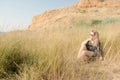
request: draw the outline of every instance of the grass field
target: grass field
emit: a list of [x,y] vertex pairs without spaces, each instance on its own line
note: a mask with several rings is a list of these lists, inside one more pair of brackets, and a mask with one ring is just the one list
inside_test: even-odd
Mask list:
[[[92,20],[91,23],[88,23],[81,21],[76,22],[72,27],[53,29],[46,29],[38,31],[16,31],[10,32],[0,36],[0,80],[119,80],[120,78],[120,67],[119,69],[120,63],[120,22],[118,19],[112,20],[114,19],[107,19],[103,21],[99,20]],[[76,58],[79,51],[80,45],[82,41],[86,40],[89,36],[88,33],[93,29],[97,30],[100,34],[100,40],[102,44],[102,48],[104,53],[104,60],[102,61],[96,61],[89,63],[80,63]]]

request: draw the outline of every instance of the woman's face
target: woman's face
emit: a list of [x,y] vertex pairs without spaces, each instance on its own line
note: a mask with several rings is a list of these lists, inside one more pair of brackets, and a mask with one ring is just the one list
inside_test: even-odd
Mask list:
[[95,34],[92,30],[89,35],[90,35],[90,39],[93,40],[93,39],[95,35]]

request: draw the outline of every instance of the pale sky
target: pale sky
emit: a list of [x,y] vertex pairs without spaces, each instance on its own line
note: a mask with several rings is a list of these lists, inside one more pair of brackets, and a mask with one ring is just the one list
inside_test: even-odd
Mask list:
[[78,0],[0,0],[0,31],[9,31],[17,29],[22,29],[27,28],[28,25],[31,24],[32,18],[34,16],[42,13],[49,10],[60,8],[66,7],[74,4],[80,1]]

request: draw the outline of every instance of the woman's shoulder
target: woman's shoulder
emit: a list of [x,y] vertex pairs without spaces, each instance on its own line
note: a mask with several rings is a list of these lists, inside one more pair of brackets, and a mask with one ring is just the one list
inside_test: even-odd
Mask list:
[[84,44],[85,44],[89,41],[91,40],[89,38],[87,39],[86,40],[81,43]]

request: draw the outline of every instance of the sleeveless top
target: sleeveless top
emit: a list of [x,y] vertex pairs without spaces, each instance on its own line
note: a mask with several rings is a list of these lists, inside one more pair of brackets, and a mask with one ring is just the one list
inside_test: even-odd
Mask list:
[[89,40],[86,44],[86,47],[88,51],[92,51],[95,52],[96,48],[96,47],[90,44],[90,42]]

